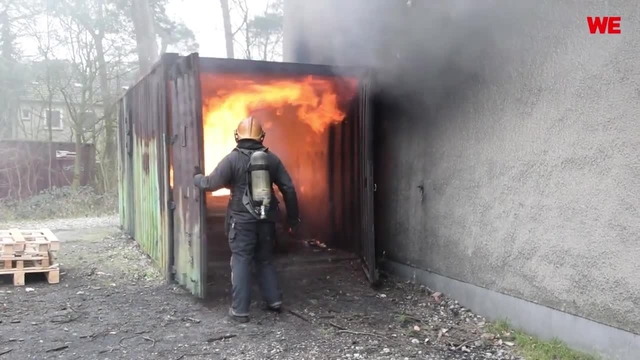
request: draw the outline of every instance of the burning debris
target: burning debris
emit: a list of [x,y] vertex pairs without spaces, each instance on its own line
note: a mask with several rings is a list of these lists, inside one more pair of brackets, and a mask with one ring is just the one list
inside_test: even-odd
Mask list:
[[323,243],[316,239],[309,239],[311,240],[306,240],[305,242],[307,246],[316,248],[327,249],[327,245]]

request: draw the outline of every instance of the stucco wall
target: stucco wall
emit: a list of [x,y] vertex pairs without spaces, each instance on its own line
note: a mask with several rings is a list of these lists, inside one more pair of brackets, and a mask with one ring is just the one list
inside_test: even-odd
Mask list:
[[[389,43],[374,35],[365,40],[393,48],[391,57],[399,60],[379,62],[385,96],[377,121],[379,133],[377,211],[378,246],[386,258],[413,265],[455,279],[528,300],[640,334],[640,162],[640,8],[635,1],[528,1],[515,5],[500,0],[471,9],[468,1],[448,2],[437,11],[414,8],[408,25],[387,25],[388,33],[405,32]],[[345,51],[309,36],[300,40],[297,29],[328,15],[316,10],[291,20],[291,4],[285,32],[285,60],[297,60],[294,49],[302,43],[323,55],[308,55],[311,62],[340,62]],[[590,35],[586,16],[622,15],[622,35]],[[378,11],[378,16],[392,16],[390,12]],[[434,14],[447,14],[446,22]]]

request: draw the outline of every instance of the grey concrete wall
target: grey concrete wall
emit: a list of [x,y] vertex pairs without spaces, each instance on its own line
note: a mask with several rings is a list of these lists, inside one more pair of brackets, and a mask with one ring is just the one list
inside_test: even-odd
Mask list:
[[[513,296],[640,334],[640,8],[634,0],[605,1],[571,0],[541,1],[529,0],[515,4],[505,1],[482,2],[452,1],[427,8],[416,5],[398,22],[388,20],[398,15],[390,11],[375,11],[380,27],[367,38],[358,32],[309,37],[309,25],[337,21],[328,9],[294,13],[289,7],[284,60],[297,60],[295,50],[301,43],[317,52],[302,61],[345,63],[359,62],[357,54],[329,39],[354,36],[388,50],[377,57],[385,96],[378,120],[377,231],[378,245],[385,258],[412,265],[454,279]],[[586,16],[622,15],[622,35],[590,35]]]

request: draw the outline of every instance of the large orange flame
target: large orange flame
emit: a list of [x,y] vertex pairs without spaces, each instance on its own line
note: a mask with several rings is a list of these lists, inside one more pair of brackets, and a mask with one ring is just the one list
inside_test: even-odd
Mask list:
[[[298,120],[306,124],[316,133],[321,134],[329,125],[341,122],[347,114],[339,108],[339,97],[335,79],[310,76],[284,79],[260,78],[235,75],[203,75],[202,79],[204,100],[203,104],[205,172],[210,173],[217,165],[236,145],[233,133],[240,120],[261,109],[267,109],[281,113],[288,107],[295,107]],[[355,88],[355,80],[344,81],[351,93]],[[214,196],[229,195],[229,189],[222,189],[213,193]],[[262,124],[266,130],[275,124],[268,121]]]

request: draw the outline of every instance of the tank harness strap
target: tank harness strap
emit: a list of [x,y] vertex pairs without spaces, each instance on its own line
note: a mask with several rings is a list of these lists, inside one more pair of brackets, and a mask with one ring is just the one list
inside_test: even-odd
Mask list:
[[258,170],[268,170],[269,168],[267,164],[250,164],[248,170],[248,172],[250,172]]
[[244,149],[236,147],[235,149],[234,147],[234,151],[237,151],[241,153],[246,156],[250,157],[255,151],[259,151],[268,152],[268,148],[267,147],[263,147],[258,149],[252,150]]
[[[268,148],[264,147],[257,149],[253,150],[243,149],[237,147],[233,149],[235,150],[250,158],[253,153],[257,151],[259,151],[268,152]],[[266,165],[252,165],[249,161],[249,165],[246,171],[250,172],[254,170],[266,170],[268,169]]]

